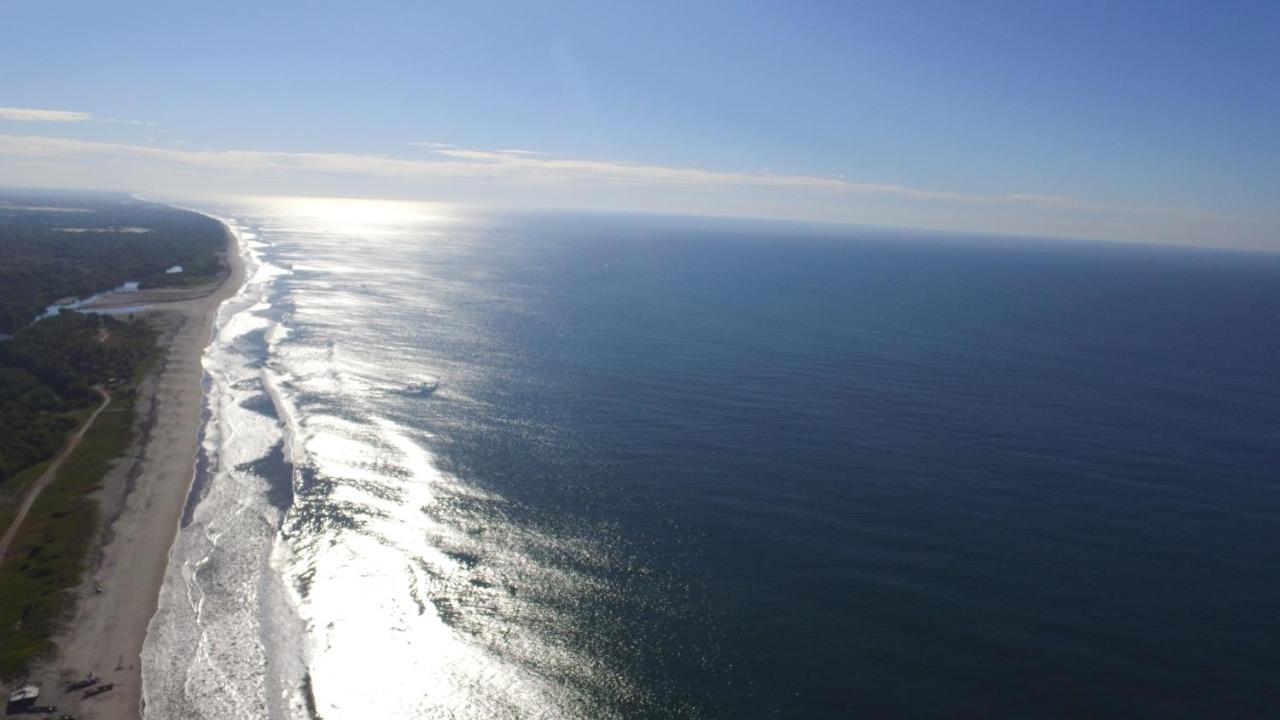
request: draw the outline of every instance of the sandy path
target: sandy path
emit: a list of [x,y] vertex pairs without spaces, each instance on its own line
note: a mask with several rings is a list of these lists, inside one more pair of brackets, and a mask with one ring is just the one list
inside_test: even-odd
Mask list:
[[0,540],[0,560],[4,557],[15,535],[38,496],[53,480],[64,461],[75,449],[99,415],[111,402],[111,395],[102,386],[94,386],[94,390],[102,396],[102,402],[74,434],[46,470],[32,486],[7,530]]
[[[212,338],[213,324],[222,301],[236,293],[243,281],[243,269],[233,235],[228,231],[228,276],[218,285],[204,289],[204,295],[150,305],[144,315],[161,333],[162,364],[139,387],[136,443],[103,483],[102,500],[106,525],[101,536],[101,544],[79,591],[79,604],[74,620],[57,639],[58,659],[34,677],[44,686],[41,701],[82,718],[118,720],[137,718],[141,715],[141,651],[147,628],[156,608],[170,550],[193,477],[202,409],[203,352]],[[61,694],[62,683],[89,672],[97,674],[103,683],[114,683],[113,691],[85,700],[79,693]],[[94,581],[102,582],[102,593],[94,593]]]

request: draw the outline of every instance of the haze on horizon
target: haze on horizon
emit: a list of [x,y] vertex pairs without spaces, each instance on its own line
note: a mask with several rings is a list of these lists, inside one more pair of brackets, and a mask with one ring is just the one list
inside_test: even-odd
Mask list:
[[460,202],[499,206],[770,217],[936,229],[1280,250],[1280,99],[1273,80],[1280,69],[1280,6],[1270,3],[819,3],[653,3],[632,7],[570,1],[434,6],[415,3],[235,2],[203,6],[146,1],[115,4],[64,2],[9,4],[0,13],[11,34],[0,56],[0,185],[125,189],[144,193],[316,195]]

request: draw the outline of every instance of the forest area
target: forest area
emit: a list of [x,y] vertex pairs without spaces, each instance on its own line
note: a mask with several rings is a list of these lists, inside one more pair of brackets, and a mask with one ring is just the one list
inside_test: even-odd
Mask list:
[[67,435],[77,424],[73,413],[93,406],[99,400],[92,387],[131,381],[148,357],[154,345],[153,333],[141,320],[123,321],[108,316],[62,312],[18,333],[14,338],[0,344],[0,484],[21,470],[54,455]]
[[[206,216],[113,193],[70,193],[47,191],[0,191],[0,334],[15,334],[57,301],[69,298],[82,298],[135,281],[143,287],[196,284],[214,279],[222,270],[221,252],[227,242],[223,225]],[[179,274],[166,272],[178,265],[183,269]]]
[[[108,316],[65,311],[37,321],[51,303],[71,297],[81,298],[135,281],[143,286],[186,285],[213,280],[222,270],[221,252],[227,242],[221,223],[196,213],[141,201],[124,194],[0,190],[0,333],[5,337],[0,342],[0,484],[20,471],[52,456],[77,423],[76,414],[98,401],[93,385],[132,381],[154,346],[153,333],[140,321],[121,321]],[[165,272],[180,265],[182,273]]]

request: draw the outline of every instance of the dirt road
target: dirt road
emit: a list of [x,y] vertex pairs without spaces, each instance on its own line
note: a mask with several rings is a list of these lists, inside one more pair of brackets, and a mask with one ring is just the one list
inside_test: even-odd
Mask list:
[[87,431],[111,401],[111,395],[101,386],[94,386],[94,390],[102,396],[102,402],[76,432],[40,477],[34,483],[24,499],[10,526],[0,540],[0,562],[5,557],[9,546],[33,504],[40,494],[53,480],[64,461],[76,448]]

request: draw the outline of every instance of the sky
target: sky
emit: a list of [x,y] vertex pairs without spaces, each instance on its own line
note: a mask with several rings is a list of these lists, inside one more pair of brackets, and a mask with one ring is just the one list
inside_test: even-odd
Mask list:
[[1280,249],[1280,2],[875,2],[562,2],[350,2],[263,0],[213,3],[43,0],[0,4],[0,184],[199,194],[243,193],[418,199],[483,205],[769,217],[964,231]]

